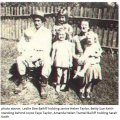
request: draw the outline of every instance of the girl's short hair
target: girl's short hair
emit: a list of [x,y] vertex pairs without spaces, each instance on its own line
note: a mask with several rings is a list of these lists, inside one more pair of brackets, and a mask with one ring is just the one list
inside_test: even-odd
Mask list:
[[57,40],[60,33],[65,33],[66,35],[66,40],[70,39],[69,38],[69,34],[63,29],[65,28],[60,27],[62,28],[59,28],[56,34]]

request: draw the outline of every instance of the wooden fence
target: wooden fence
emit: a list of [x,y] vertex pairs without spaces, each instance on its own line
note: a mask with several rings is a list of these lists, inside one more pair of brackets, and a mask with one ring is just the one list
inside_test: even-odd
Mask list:
[[[100,42],[103,47],[118,48],[118,10],[119,9],[110,7],[108,8],[93,8],[82,6],[77,6],[72,8],[69,6],[67,6],[69,17],[69,23],[73,26],[74,32],[74,34],[78,34],[80,30],[79,29],[80,22],[82,19],[86,19],[90,21],[91,27],[91,29],[97,33],[98,33],[99,38]],[[18,40],[23,33],[24,29],[28,28],[28,27],[33,25],[33,24],[29,16],[30,16],[31,13],[33,13],[38,9],[46,13],[46,19],[45,26],[50,29],[52,29],[52,28],[55,23],[55,18],[54,14],[57,13],[58,9],[62,6],[37,6],[39,7],[29,6],[24,7],[20,6],[22,7],[1,7],[1,38],[9,39],[13,39]]]

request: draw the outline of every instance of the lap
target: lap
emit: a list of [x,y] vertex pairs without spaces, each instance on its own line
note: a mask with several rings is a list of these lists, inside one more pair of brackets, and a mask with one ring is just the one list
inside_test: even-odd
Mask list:
[[86,72],[85,78],[86,82],[86,83],[93,82],[93,80],[102,80],[101,69],[100,65],[98,64],[94,64],[96,65],[91,65]]

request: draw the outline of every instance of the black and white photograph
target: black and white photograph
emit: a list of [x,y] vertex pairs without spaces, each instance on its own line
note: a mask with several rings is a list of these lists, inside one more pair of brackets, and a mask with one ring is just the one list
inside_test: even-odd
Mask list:
[[1,2],[0,10],[1,12],[1,33],[0,37],[1,41],[1,105],[119,105],[119,87],[118,68],[119,64],[118,57],[119,48],[118,47],[119,43],[118,39],[119,4],[116,2],[83,2],[77,1],[79,2]]

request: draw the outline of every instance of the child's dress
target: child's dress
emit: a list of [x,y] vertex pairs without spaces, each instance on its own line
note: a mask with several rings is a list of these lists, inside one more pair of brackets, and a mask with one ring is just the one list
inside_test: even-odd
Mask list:
[[53,45],[53,50],[55,50],[54,67],[55,66],[56,67],[67,68],[72,67],[72,43],[68,42],[70,41],[64,40],[66,41],[56,41]]

